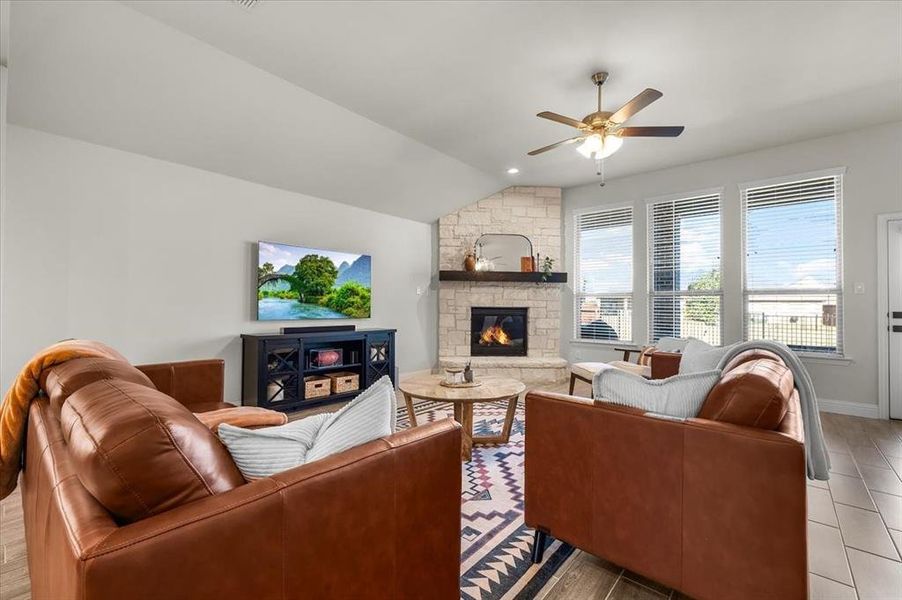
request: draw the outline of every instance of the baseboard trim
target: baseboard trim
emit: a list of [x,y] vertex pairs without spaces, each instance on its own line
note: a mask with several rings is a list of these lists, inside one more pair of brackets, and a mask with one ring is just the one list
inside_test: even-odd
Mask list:
[[415,377],[433,374],[435,372],[431,369],[425,369],[421,370],[405,372],[399,374],[399,380],[406,380],[410,378]]
[[818,398],[818,405],[821,411],[825,412],[876,419],[879,418],[879,409],[877,404],[866,404],[854,402]]

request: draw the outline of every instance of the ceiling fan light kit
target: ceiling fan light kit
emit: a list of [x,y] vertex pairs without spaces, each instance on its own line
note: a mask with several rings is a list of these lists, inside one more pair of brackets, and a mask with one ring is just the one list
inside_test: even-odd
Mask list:
[[598,160],[606,158],[615,153],[623,145],[623,139],[615,135],[610,134],[603,137],[601,134],[592,134],[586,138],[584,142],[576,148],[578,152],[587,158]]
[[[614,112],[602,111],[602,86],[608,78],[608,72],[599,72],[592,75],[592,80],[597,89],[597,110],[580,120],[548,111],[538,113],[538,117],[573,127],[580,131],[580,135],[528,152],[531,157],[561,146],[581,142],[577,149],[582,156],[599,162],[615,153],[622,146],[624,137],[678,137],[685,128],[681,126],[651,127],[624,127],[623,124],[630,118],[663,95],[660,91],[648,88]],[[601,165],[597,169],[601,174]]]

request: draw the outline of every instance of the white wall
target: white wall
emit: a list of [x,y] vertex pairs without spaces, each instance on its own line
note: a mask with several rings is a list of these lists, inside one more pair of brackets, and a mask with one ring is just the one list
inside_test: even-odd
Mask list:
[[[646,200],[650,198],[723,186],[723,231],[724,343],[739,341],[742,335],[740,207],[739,184],[747,182],[837,167],[847,167],[844,183],[843,213],[844,243],[844,348],[850,362],[807,361],[819,395],[825,399],[877,405],[877,334],[876,218],[878,214],[902,210],[902,122],[882,126],[610,181],[602,188],[595,184],[564,189],[565,265],[573,274],[573,211],[606,204],[630,204],[634,205],[634,338],[640,344],[647,340],[647,311]],[[562,310],[562,349],[569,360],[611,360],[618,356],[609,346],[573,343],[573,282],[566,289]],[[865,294],[852,294],[853,284],[864,283]]]
[[369,254],[373,257],[373,318],[356,322],[357,326],[398,328],[398,361],[401,372],[432,368],[436,358],[436,294],[416,295],[417,285],[428,290],[432,269],[433,226],[96,145],[15,126],[8,127],[8,194],[4,228],[6,243],[2,312],[3,330],[0,384],[6,390],[18,369],[36,350],[65,337],[95,338],[113,345],[135,363],[213,357],[226,359],[226,400],[240,401],[241,332],[276,331],[283,323],[255,322],[255,242],[260,239]]
[[[500,168],[486,173],[277,76],[118,2],[31,0],[15,3],[11,9],[9,123],[297,192],[365,208],[376,206],[381,212],[426,223],[503,187],[508,179]],[[257,17],[289,9],[277,2],[251,13],[219,0],[199,4],[207,24],[217,28],[233,17],[242,23],[260,25]],[[328,47],[317,53],[298,53],[281,45],[278,51],[292,57],[291,61],[330,63],[330,73],[358,82],[357,68],[346,70],[329,62]],[[268,48],[275,42],[263,31],[250,37]],[[368,96],[371,86],[359,85],[359,95]],[[394,81],[381,81],[379,86],[394,90]],[[188,8],[179,2],[177,12]]]
[[[2,314],[4,281],[3,272],[3,265],[5,237],[4,233],[5,225],[6,185],[7,120],[8,67],[4,64],[0,64],[0,314]],[[8,11],[8,3],[4,3],[0,0],[0,32],[5,31],[1,23],[6,20]],[[0,340],[3,340],[4,324],[0,318]],[[3,356],[2,344],[0,344],[0,364]]]

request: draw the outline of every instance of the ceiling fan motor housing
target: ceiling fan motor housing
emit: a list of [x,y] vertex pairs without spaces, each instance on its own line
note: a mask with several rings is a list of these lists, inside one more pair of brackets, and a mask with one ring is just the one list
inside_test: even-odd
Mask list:
[[592,75],[592,80],[597,86],[601,86],[605,82],[608,77],[608,72],[598,72]]
[[609,111],[597,111],[585,116],[582,121],[595,129],[601,128],[613,113]]

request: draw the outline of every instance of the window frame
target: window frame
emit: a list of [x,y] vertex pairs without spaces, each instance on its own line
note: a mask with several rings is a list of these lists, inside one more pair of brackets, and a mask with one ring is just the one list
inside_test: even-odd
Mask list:
[[[646,211],[646,246],[645,250],[647,275],[646,279],[647,295],[647,344],[654,344],[654,297],[669,297],[716,296],[719,300],[719,330],[720,346],[724,343],[725,322],[724,315],[724,304],[723,261],[725,245],[724,226],[724,186],[721,186],[653,197],[645,199]],[[706,196],[717,196],[719,228],[718,265],[721,277],[720,289],[713,293],[709,290],[692,291],[654,292],[654,242],[653,205],[688,200]]]
[[[740,252],[742,308],[742,340],[748,341],[749,295],[778,295],[797,296],[807,294],[834,294],[837,299],[836,352],[793,351],[801,358],[846,361],[844,322],[844,280],[843,241],[844,177],[846,173],[846,167],[832,168],[746,182],[738,184],[740,204],[740,231],[741,245]],[[747,190],[802,182],[832,177],[837,178],[835,199],[836,207],[836,288],[801,289],[783,288],[755,290],[749,291],[747,278],[748,261],[747,240]]]
[[[636,208],[632,203],[618,203],[599,205],[574,211],[572,216],[573,236],[573,260],[574,280],[572,304],[573,310],[573,326],[571,331],[573,343],[613,346],[634,345],[635,335],[635,290]],[[580,255],[580,247],[581,237],[579,224],[582,216],[589,214],[618,211],[630,209],[630,251],[631,257],[630,292],[623,294],[582,292],[580,288],[582,279]],[[581,338],[579,334],[580,322],[580,300],[585,297],[612,297],[617,298],[628,297],[630,302],[630,324],[629,339],[620,338],[613,340]]]

